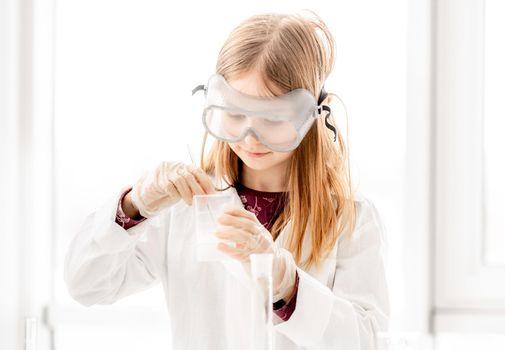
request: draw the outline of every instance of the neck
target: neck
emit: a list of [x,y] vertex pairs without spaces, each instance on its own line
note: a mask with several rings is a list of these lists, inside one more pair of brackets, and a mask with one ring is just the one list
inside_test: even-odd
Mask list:
[[260,170],[252,169],[243,164],[242,163],[240,174],[240,182],[247,187],[258,191],[267,192],[287,192],[287,171],[288,169],[287,164],[280,164],[276,167],[272,169]]

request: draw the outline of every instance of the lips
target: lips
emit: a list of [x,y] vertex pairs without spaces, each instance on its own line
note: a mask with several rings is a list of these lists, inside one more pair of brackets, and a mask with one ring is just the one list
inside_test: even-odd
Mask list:
[[271,153],[272,152],[251,152],[244,150],[249,158],[261,158]]
[[271,152],[257,152],[245,151],[248,153],[254,155],[264,155],[269,153]]

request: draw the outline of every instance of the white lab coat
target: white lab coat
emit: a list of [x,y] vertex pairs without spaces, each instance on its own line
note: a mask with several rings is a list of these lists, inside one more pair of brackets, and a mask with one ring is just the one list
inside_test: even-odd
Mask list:
[[[87,217],[81,229],[71,242],[65,262],[65,279],[71,296],[83,305],[108,304],[161,282],[164,288],[175,350],[225,350],[250,349],[250,288],[248,275],[239,262],[197,262],[195,255],[195,234],[194,209],[182,200],[153,217],[126,231],[114,221],[119,196],[114,196],[102,207]],[[389,305],[384,266],[384,229],[376,209],[370,201],[359,196],[356,200],[357,210],[357,224],[351,240],[341,238],[318,272],[315,268],[305,271],[298,267],[299,283],[296,308],[290,319],[286,323],[275,316],[274,336],[275,349],[346,350],[374,350],[374,332],[386,330],[389,312]],[[302,256],[306,257],[311,248],[309,225],[307,225]],[[285,246],[287,232],[291,221],[276,240],[275,244]],[[236,203],[242,205],[235,189],[231,187],[226,192],[231,192]]]

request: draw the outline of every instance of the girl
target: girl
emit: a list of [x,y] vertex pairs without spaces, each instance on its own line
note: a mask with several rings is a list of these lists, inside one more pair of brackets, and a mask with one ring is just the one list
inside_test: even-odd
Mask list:
[[[243,282],[250,253],[273,253],[273,272],[275,349],[340,349],[345,350],[374,349],[374,333],[386,330],[389,309],[383,257],[383,227],[376,209],[372,203],[352,190],[346,149],[339,130],[329,121],[331,97],[322,88],[334,64],[334,45],[332,35],[318,16],[267,14],[250,17],[231,32],[219,54],[215,74],[211,76],[206,86],[199,86],[193,92],[204,90],[206,99],[203,121],[206,131],[203,142],[200,167],[174,162],[165,162],[88,217],[69,247],[65,267],[65,279],[71,295],[83,305],[111,303],[130,294],[143,290],[158,282],[163,284],[170,316],[174,349],[248,349],[249,291]],[[242,206],[224,212],[218,219],[220,225],[215,235],[226,242],[219,243],[218,249],[232,257],[234,262],[196,262],[193,195],[218,192],[230,193]],[[207,158],[204,152],[207,132],[216,138]]]

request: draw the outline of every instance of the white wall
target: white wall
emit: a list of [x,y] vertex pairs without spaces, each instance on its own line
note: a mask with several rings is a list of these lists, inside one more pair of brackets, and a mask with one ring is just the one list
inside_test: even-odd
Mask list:
[[2,217],[11,219],[4,221],[0,227],[0,236],[2,240],[0,247],[0,278],[6,283],[2,283],[0,302],[0,347],[8,349],[17,347],[18,324],[19,320],[17,288],[19,281],[16,270],[11,267],[17,266],[18,250],[17,211],[16,191],[17,187],[16,175],[18,147],[16,143],[17,90],[18,86],[16,82],[18,65],[17,60],[18,56],[17,47],[17,15],[18,9],[13,1],[1,0],[0,5],[0,77],[0,124],[0,162],[1,166],[0,177],[0,192],[5,199],[0,201],[0,210]]
[[[0,210],[4,218],[1,225],[0,268],[2,283],[0,299],[2,304],[0,320],[0,347],[7,349],[22,349],[25,318],[34,316],[42,323],[45,309],[51,300],[52,258],[51,211],[51,168],[52,90],[51,86],[52,34],[52,8],[50,0],[36,6],[30,1],[17,1],[3,0],[0,4],[0,46],[2,54],[0,60],[0,144],[0,161],[2,168],[0,175],[0,191],[3,199],[0,203]],[[40,326],[39,337],[44,350],[49,344],[49,329]]]

